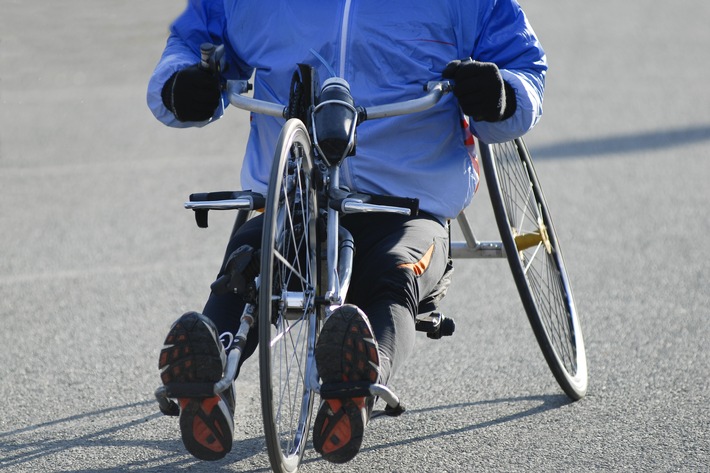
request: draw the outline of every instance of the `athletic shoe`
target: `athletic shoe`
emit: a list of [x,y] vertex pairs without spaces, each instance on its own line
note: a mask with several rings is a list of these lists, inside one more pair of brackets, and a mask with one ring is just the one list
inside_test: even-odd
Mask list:
[[[360,309],[352,305],[344,305],[334,311],[326,321],[320,333],[315,352],[316,366],[323,383],[363,382],[376,383],[379,378],[379,360],[378,347],[368,318]],[[361,448],[364,430],[374,403],[373,396],[339,399],[323,399],[315,420],[313,438],[314,449],[325,459],[334,463],[345,463],[355,457]]]
[[[189,312],[180,317],[170,329],[160,354],[159,367],[163,384],[184,383],[215,383],[221,379],[226,361],[226,355],[213,322],[203,315],[195,312]],[[233,385],[224,392],[213,397],[193,397],[177,398],[180,409],[180,428],[184,445],[192,455],[202,460],[217,460],[222,458],[231,450],[234,430],[233,416],[235,401]]]

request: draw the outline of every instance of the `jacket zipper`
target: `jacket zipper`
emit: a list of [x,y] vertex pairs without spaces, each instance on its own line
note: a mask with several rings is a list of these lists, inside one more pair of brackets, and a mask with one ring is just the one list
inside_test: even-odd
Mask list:
[[345,70],[346,48],[349,31],[349,21],[351,5],[351,0],[346,0],[343,15],[341,28],[340,49],[340,58],[339,77],[344,78]]
[[[343,13],[341,28],[339,67],[339,77],[344,78],[345,72],[346,56],[347,42],[349,33],[349,29],[351,5],[351,0],[346,0]],[[353,184],[351,176],[351,169],[349,159],[346,158],[341,167],[341,183],[353,190],[352,188]]]

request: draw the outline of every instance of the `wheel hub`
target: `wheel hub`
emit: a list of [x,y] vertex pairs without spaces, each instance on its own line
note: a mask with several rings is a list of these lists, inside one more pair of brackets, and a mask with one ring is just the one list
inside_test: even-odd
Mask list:
[[516,247],[519,253],[520,252],[538,245],[543,244],[547,253],[552,255],[552,247],[547,229],[547,228],[540,218],[538,221],[538,227],[535,231],[523,233],[518,233],[516,228],[511,228],[514,238]]

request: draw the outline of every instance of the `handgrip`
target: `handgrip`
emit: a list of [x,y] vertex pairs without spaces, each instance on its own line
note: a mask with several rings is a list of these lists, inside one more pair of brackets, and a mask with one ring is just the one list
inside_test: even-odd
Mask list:
[[221,73],[222,69],[222,59],[224,55],[224,45],[217,46],[209,42],[201,43],[200,50],[200,66],[202,69],[210,71],[214,73]]
[[210,43],[204,43],[200,45],[201,60],[200,64],[203,69],[210,69],[210,60],[214,53],[216,48],[214,44]]

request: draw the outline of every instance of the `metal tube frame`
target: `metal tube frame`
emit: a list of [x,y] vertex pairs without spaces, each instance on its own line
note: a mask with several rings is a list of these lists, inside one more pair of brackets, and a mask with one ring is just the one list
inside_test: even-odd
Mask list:
[[[348,290],[352,268],[353,247],[352,236],[339,223],[340,213],[381,212],[410,215],[410,209],[365,203],[355,199],[346,199],[340,211],[327,206],[327,240],[326,245],[327,279],[324,300],[326,304],[326,317],[338,306],[344,302]],[[427,94],[421,98],[397,103],[356,109],[360,121],[414,113],[428,109],[438,103],[442,96],[452,89],[448,81],[427,83]],[[451,257],[457,259],[482,258],[503,258],[506,254],[500,241],[478,241],[465,214],[461,212],[456,220],[463,234],[464,241],[450,241]],[[287,107],[241,95],[250,90],[249,82],[242,80],[227,81],[226,88],[231,105],[253,112],[287,119]],[[250,199],[235,199],[226,201],[192,202],[184,204],[187,209],[227,210],[231,209],[252,210]],[[231,384],[242,351],[234,348],[228,358],[225,376],[214,387],[214,393],[221,392]],[[320,392],[314,354],[309,352],[306,370],[306,382],[311,391]],[[399,408],[399,398],[385,386],[374,384],[370,388],[372,394],[380,397],[394,408]],[[307,294],[290,292],[286,296],[288,308],[303,309]],[[340,186],[339,166],[329,166],[327,186],[336,189]],[[250,327],[244,317],[239,331],[244,336]],[[167,399],[160,387],[156,394],[163,407]],[[235,222],[234,232],[245,218]],[[316,312],[309,317],[317,317]]]

